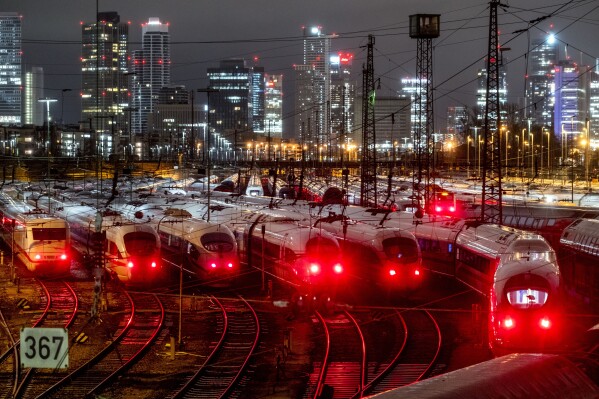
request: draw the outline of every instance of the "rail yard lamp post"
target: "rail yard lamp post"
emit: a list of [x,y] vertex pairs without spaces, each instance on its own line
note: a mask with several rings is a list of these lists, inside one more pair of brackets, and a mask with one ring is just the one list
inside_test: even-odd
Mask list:
[[66,88],[61,90],[61,119],[60,121],[63,126],[64,124],[64,118],[63,120],[64,114],[64,93],[72,91],[72,89]]

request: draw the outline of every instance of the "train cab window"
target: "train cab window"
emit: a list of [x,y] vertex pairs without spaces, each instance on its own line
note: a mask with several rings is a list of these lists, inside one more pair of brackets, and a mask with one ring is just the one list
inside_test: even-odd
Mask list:
[[418,245],[415,241],[405,238],[395,237],[385,239],[382,243],[385,254],[388,259],[402,262],[403,263],[410,263],[418,261]]
[[214,252],[231,252],[234,248],[234,242],[232,238],[228,234],[220,232],[215,232],[211,233],[203,234],[200,238],[201,245],[209,251]]
[[124,236],[125,249],[127,253],[133,256],[146,256],[151,254],[155,251],[156,247],[156,240],[154,235],[148,232],[132,232],[134,233],[129,233]]
[[35,240],[41,241],[60,240],[66,240],[66,228],[32,228],[33,238]]
[[546,291],[537,289],[532,289],[517,289],[511,290],[507,292],[507,298],[509,303],[514,307],[523,309],[527,309],[541,307],[546,303],[548,298],[548,294]]

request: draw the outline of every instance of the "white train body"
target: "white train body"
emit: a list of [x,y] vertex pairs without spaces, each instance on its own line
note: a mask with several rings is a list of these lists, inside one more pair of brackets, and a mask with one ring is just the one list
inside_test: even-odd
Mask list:
[[562,265],[564,287],[571,296],[587,307],[585,308],[595,311],[599,308],[599,272],[597,269],[597,263],[599,260],[599,219],[590,219],[586,218],[576,220],[564,229],[560,238],[560,261]]
[[2,225],[2,236],[7,245],[13,249],[14,253],[23,264],[31,271],[44,276],[54,276],[65,275],[70,272],[71,259],[70,252],[70,231],[69,226],[64,220],[49,215],[24,203],[14,201],[6,196],[2,196],[2,204],[0,210],[0,218]]
[[[121,281],[132,284],[146,284],[160,281],[162,265],[160,259],[160,240],[155,230],[149,225],[131,222],[118,213],[110,210],[100,211],[91,206],[65,203],[62,207],[55,207],[55,215],[67,221],[71,229],[74,247],[81,253],[91,258],[95,252],[98,240],[97,234],[105,234],[101,251],[103,265],[108,272],[116,276]],[[88,266],[93,267],[92,260]]]
[[193,217],[189,211],[179,208],[172,208],[168,205],[162,205],[154,203],[148,204],[137,201],[133,201],[119,208],[128,219],[140,223],[149,223],[159,234],[162,247],[162,253],[168,265],[176,268],[183,267],[187,273],[208,285],[228,285],[239,273],[239,258],[237,252],[237,245],[234,235],[225,224],[213,223]]
[[422,282],[422,258],[418,242],[412,233],[398,229],[380,228],[338,217],[321,218],[315,225],[333,234],[341,244],[344,262],[348,275],[367,284],[394,291],[410,289],[414,289],[420,286]]

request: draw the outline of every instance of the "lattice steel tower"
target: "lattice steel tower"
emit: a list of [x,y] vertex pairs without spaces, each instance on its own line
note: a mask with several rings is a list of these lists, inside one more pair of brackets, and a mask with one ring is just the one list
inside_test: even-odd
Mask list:
[[[429,189],[434,165],[433,158],[434,144],[433,135],[434,127],[432,79],[433,75],[433,60],[432,39],[438,37],[440,33],[440,15],[434,14],[417,14],[410,16],[410,38],[417,38],[417,88],[416,99],[417,103],[415,108],[418,121],[414,129],[414,148],[416,152],[417,164],[418,169],[413,178],[414,192],[419,199],[424,198],[424,208],[427,212],[432,201],[433,191]],[[425,180],[425,186],[422,185],[423,175]]]
[[501,224],[502,218],[501,159],[500,115],[499,88],[499,78],[500,52],[498,38],[497,8],[500,4],[498,0],[492,0],[490,4],[490,12],[489,35],[487,63],[487,84],[484,129],[483,167],[481,221],[485,223],[492,223]]
[[362,118],[362,148],[361,171],[361,197],[360,202],[361,206],[376,206],[377,200],[376,175],[376,148],[375,117],[374,113],[375,89],[373,58],[373,48],[375,40],[373,35],[369,35],[367,49],[367,62],[365,66],[363,64],[363,83],[362,106],[363,113]]

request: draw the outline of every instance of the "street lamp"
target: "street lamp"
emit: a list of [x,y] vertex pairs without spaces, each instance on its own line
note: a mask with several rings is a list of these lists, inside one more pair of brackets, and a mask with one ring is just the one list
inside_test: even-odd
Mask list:
[[550,132],[548,128],[545,132],[545,133],[547,136],[547,154],[548,152],[547,159],[547,165],[548,173],[551,174],[551,160],[550,141]]
[[467,138],[467,174],[466,178],[467,180],[470,176],[470,144],[471,140],[472,140],[470,135],[468,135]]
[[[45,141],[46,149],[47,156],[50,157],[51,153],[50,132],[50,103],[58,101],[56,100],[58,99],[50,98],[41,98],[37,100],[39,101],[37,102],[44,102],[46,103],[47,115],[47,136]],[[48,163],[48,167],[49,169],[49,165]]]

